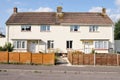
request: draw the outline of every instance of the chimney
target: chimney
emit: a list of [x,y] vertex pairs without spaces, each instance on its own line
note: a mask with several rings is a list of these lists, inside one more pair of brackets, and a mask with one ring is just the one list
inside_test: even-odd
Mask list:
[[105,16],[106,14],[106,8],[102,8],[102,15]]
[[59,7],[58,5],[57,10],[56,16],[61,19],[63,18],[64,14],[62,11],[62,7],[60,5]]
[[17,12],[17,7],[14,7],[13,11],[15,15]]
[[57,12],[60,13],[62,12],[62,7],[60,6],[57,7]]

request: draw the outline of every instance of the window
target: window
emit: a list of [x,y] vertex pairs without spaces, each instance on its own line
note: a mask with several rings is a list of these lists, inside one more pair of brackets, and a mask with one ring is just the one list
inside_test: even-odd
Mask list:
[[76,31],[74,32],[79,31],[80,26],[78,25],[74,25],[70,27],[70,31]]
[[95,49],[108,49],[108,41],[96,41],[94,42],[95,44]]
[[21,27],[21,31],[31,31],[31,26],[29,25],[22,25]]
[[70,40],[71,41],[66,41],[66,48],[70,48],[71,50],[72,46],[72,41]]
[[50,31],[50,26],[48,25],[41,25],[40,30],[41,31]]
[[52,40],[48,40],[47,43],[47,47],[48,49],[53,48],[54,48],[54,41]]
[[14,48],[17,49],[25,49],[26,48],[25,44],[26,46],[26,41],[14,41]]
[[98,30],[98,26],[90,26],[89,28],[89,32],[97,32]]

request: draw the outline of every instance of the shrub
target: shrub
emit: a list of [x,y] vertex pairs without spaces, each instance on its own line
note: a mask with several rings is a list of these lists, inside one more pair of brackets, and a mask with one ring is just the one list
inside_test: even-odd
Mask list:
[[14,47],[11,43],[6,43],[2,48],[0,45],[0,51],[5,51],[12,52]]

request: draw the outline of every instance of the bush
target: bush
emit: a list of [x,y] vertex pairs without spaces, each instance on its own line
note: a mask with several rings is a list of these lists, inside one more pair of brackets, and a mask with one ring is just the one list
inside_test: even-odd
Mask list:
[[5,51],[12,52],[14,47],[11,43],[6,43],[2,48],[0,45],[0,51]]

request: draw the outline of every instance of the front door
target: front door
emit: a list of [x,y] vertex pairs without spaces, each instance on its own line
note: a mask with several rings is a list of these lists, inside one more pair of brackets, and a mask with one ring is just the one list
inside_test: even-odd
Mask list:
[[90,53],[91,51],[90,47],[90,43],[87,41],[85,41],[84,44],[84,50],[86,54]]
[[34,42],[30,42],[29,47],[29,51],[33,53],[37,52],[36,51],[36,47],[37,43],[33,41]]

